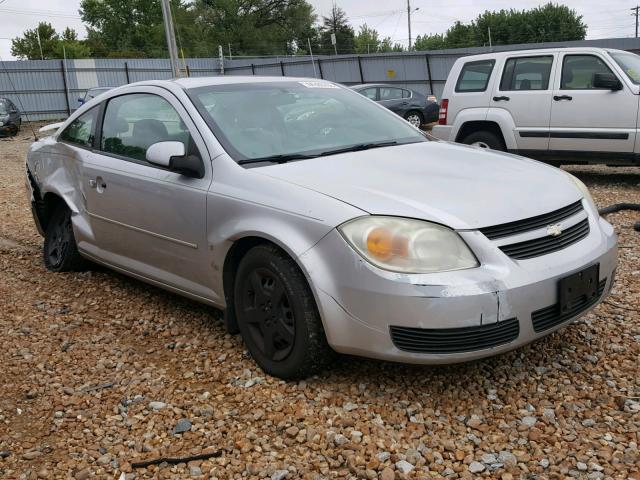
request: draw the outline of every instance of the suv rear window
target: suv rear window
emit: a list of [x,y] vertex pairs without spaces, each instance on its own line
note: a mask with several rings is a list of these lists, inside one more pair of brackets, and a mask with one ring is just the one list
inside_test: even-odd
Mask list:
[[534,57],[526,57],[510,58],[506,61],[500,87],[500,91],[529,90],[547,90],[548,88],[550,74],[553,61],[553,56],[538,56]]
[[495,63],[494,59],[488,59],[465,63],[459,75],[455,89],[456,92],[484,92],[487,88],[488,82]]

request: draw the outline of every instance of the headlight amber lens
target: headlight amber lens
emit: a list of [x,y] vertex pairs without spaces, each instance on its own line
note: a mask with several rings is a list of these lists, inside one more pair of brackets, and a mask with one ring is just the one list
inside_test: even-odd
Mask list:
[[339,230],[351,246],[361,255],[371,263],[383,269],[406,273],[427,273],[477,267],[478,263],[475,257],[461,238],[455,231],[437,224],[418,220],[396,217],[372,216],[359,218],[342,225]]

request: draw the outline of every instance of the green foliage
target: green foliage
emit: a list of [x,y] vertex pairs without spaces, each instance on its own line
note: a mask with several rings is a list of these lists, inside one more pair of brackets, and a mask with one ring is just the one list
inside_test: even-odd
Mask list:
[[585,39],[587,27],[582,21],[582,17],[573,10],[563,5],[550,3],[528,10],[502,10],[495,12],[486,11],[469,24],[464,24],[457,22],[443,34],[417,36],[415,43],[415,50],[427,50],[489,45],[489,28],[491,32],[491,44],[496,45],[505,45],[509,44],[580,40]]
[[[334,54],[337,49],[337,54],[353,53],[355,48],[355,34],[353,29],[349,23],[345,12],[334,3],[330,16],[323,18],[322,25],[319,30],[319,49],[318,53],[327,55]],[[331,41],[331,34],[336,34],[336,43],[335,50]]]
[[364,24],[360,28],[354,39],[355,53],[364,54],[386,52],[403,51],[403,46],[398,43],[393,44],[391,38],[387,37],[380,39],[377,30],[371,28]]
[[35,29],[25,31],[22,36],[12,39],[12,43],[11,54],[21,59],[37,60],[42,59],[57,59],[64,58],[66,53],[66,58],[88,58],[90,55],[90,50],[84,42],[78,40],[77,34],[74,30],[67,27],[61,35],[57,33],[50,23],[44,22],[40,22]]

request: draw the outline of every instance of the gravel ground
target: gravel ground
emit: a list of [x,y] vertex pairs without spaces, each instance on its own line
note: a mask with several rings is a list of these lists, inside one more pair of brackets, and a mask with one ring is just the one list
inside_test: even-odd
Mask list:
[[[24,128],[19,138],[0,141],[0,378],[0,478],[121,478],[172,478],[367,479],[444,478],[622,478],[640,479],[640,314],[640,234],[631,230],[638,213],[622,212],[609,216],[620,236],[620,264],[617,284],[610,299],[576,323],[528,347],[492,359],[448,367],[415,367],[344,357],[328,372],[305,382],[287,383],[264,375],[248,357],[239,338],[225,334],[219,312],[103,269],[77,274],[53,274],[46,271],[41,258],[42,241],[32,223],[23,185],[23,162],[30,139]],[[599,206],[625,201],[640,202],[640,168],[581,167],[569,169],[588,184]],[[217,453],[210,459],[134,468],[132,462],[178,456]]]

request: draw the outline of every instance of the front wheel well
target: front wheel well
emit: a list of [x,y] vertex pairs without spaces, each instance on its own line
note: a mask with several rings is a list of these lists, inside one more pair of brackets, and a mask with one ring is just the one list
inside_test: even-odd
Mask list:
[[278,245],[262,237],[251,236],[244,237],[235,241],[227,253],[223,267],[223,288],[226,307],[224,314],[224,320],[227,331],[232,334],[238,334],[239,330],[235,313],[234,294],[234,288],[237,270],[242,259],[251,248],[260,245],[269,244]]
[[57,208],[61,205],[67,206],[63,198],[52,192],[47,192],[41,199],[39,193],[38,193],[35,206],[39,221],[43,231],[46,231],[50,219]]
[[490,121],[468,121],[461,126],[456,137],[455,141],[461,143],[470,134],[481,131],[487,131],[492,133],[502,140],[503,145],[506,143],[500,127],[496,122]]

